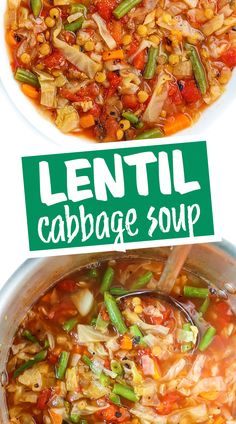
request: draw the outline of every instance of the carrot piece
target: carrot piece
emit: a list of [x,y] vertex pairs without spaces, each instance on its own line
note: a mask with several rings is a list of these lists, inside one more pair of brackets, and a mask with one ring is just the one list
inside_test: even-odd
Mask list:
[[15,38],[14,37],[14,32],[11,30],[7,32],[6,38],[7,42],[11,47],[15,47],[17,44],[17,42]]
[[28,84],[23,84],[22,83],[21,88],[24,94],[28,97],[32,99],[37,99],[39,96],[39,91],[34,87]]
[[62,424],[62,416],[56,413],[51,409],[49,409],[49,412],[48,410],[52,423],[53,424]]
[[93,116],[92,114],[88,114],[83,116],[80,118],[80,126],[85,129],[91,127],[95,125],[95,121]]
[[226,422],[226,420],[221,416],[218,417],[214,420],[214,424],[225,424]]
[[106,61],[111,60],[122,59],[124,58],[124,54],[123,50],[119,49],[121,50],[107,51],[103,52],[103,60]]
[[124,335],[121,340],[120,347],[123,350],[131,350],[132,348],[132,340],[128,335]]
[[189,117],[186,115],[182,113],[178,113],[180,114],[177,114],[168,118],[167,119],[164,126],[164,131],[166,136],[173,134],[190,126],[191,125],[191,121]]

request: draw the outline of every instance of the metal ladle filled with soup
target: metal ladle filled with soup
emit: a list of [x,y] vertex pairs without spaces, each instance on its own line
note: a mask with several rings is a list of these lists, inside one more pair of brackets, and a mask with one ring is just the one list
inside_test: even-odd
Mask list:
[[[30,310],[18,329],[11,349],[7,366],[8,378],[6,393],[11,424],[119,423],[140,424],[174,424],[181,423],[230,424],[235,422],[236,374],[236,319],[226,300],[218,297],[216,292],[201,279],[188,272],[182,270],[170,295],[174,300],[184,305],[184,312],[160,296],[156,297],[148,291],[156,289],[163,267],[162,263],[150,260],[126,259],[99,263],[93,268],[83,268],[59,282],[39,299]],[[143,294],[130,292],[137,289],[148,290]],[[191,313],[192,321],[184,314],[185,309]],[[199,335],[196,320],[204,330]],[[198,347],[194,349],[198,337],[200,338]]]

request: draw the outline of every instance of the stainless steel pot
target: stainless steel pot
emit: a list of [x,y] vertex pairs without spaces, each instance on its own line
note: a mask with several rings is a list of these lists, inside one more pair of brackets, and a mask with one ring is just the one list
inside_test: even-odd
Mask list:
[[[101,253],[51,257],[47,258],[27,260],[15,273],[4,286],[0,293],[0,372],[2,376],[2,382],[4,382],[4,371],[9,349],[11,345],[13,336],[26,312],[37,299],[52,285],[59,279],[81,267],[101,260],[105,260],[113,258],[131,257],[156,258],[165,261],[170,248],[165,247],[163,248],[153,248],[147,249],[131,250],[125,253],[117,252],[109,252]],[[204,244],[194,245],[192,249],[185,267],[205,279],[209,280],[222,289],[228,288],[230,301],[235,311],[236,311],[236,284],[236,248],[225,242],[218,244]],[[8,424],[8,416],[3,388],[0,392],[0,423],[4,424]]]

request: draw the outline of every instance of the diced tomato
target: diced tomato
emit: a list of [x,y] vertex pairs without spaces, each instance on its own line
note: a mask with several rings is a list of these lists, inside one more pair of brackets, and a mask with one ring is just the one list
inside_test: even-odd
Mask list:
[[110,21],[112,17],[112,13],[115,8],[117,4],[117,0],[98,0],[95,5],[96,9],[102,18],[108,22]]
[[49,352],[47,358],[48,361],[53,365],[55,365],[57,363],[59,355],[54,354],[53,352]]
[[57,284],[56,288],[62,291],[63,291],[67,292],[72,293],[78,290],[78,287],[75,280],[67,278],[61,281]]
[[145,57],[146,53],[144,49],[143,51],[142,51],[137,55],[135,57],[133,61],[133,64],[135,68],[141,71],[143,71],[145,66]]
[[172,82],[171,84],[170,82],[169,88],[168,95],[171,100],[175,105],[179,105],[183,103],[183,101],[182,96],[177,83],[176,82]]
[[66,60],[59,50],[55,50],[52,54],[44,58],[43,62],[47,68],[52,69],[60,69],[66,65]]
[[51,390],[46,388],[47,389],[43,389],[40,393],[37,400],[37,407],[39,410],[43,410],[47,408],[47,404],[51,396]]
[[125,408],[116,406],[114,405],[110,405],[109,407],[103,410],[97,412],[96,415],[97,418],[105,421],[111,423],[117,423],[126,421],[130,416],[129,412]]
[[194,103],[201,99],[201,93],[196,84],[194,80],[186,80],[188,79],[179,81],[179,87],[182,96],[187,103]]
[[99,94],[99,90],[96,84],[92,83],[82,88],[77,92],[73,94],[70,90],[63,88],[60,89],[60,93],[61,97],[63,97],[73,102],[77,102],[87,100],[94,100],[97,96]]
[[99,118],[101,114],[101,106],[96,103],[94,103],[92,109],[88,110],[90,111],[88,112],[94,116],[94,118]]
[[168,393],[163,396],[162,397],[160,405],[157,406],[156,409],[159,415],[167,415],[179,407],[179,403],[183,398],[183,397],[178,391],[175,391]]
[[120,45],[122,42],[122,26],[121,22],[116,20],[113,20],[108,24],[108,28],[110,31],[117,44]]
[[117,139],[117,138],[116,134],[119,128],[120,128],[118,123],[114,118],[110,117],[108,117],[105,122],[104,125],[106,132],[106,139],[110,141],[113,141]]
[[234,47],[229,49],[221,55],[220,60],[225,63],[228,67],[232,68],[232,67],[236,66],[236,48]]
[[115,72],[108,72],[107,77],[108,80],[110,85],[109,88],[107,92],[107,97],[113,96],[117,88],[120,84],[122,80],[121,76],[120,76]]
[[128,56],[132,56],[137,50],[139,45],[139,40],[138,42],[135,38],[130,45],[128,52]]
[[77,315],[77,310],[74,305],[72,301],[68,299],[61,302],[52,306],[52,307],[48,314],[48,318],[53,320],[63,322],[64,318]]
[[137,96],[134,94],[126,94],[122,96],[122,102],[125,109],[137,110],[139,106],[139,102]]
[[151,350],[148,346],[147,348],[140,349],[138,350],[138,354],[141,358],[143,355],[151,355]]

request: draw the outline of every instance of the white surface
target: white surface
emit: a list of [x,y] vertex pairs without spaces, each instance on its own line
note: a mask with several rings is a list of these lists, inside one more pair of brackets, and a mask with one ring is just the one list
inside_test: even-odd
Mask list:
[[[45,138],[30,125],[15,108],[13,103],[7,96],[2,86],[0,84],[0,93],[1,139],[0,172],[0,193],[1,197],[0,220],[1,250],[1,273],[0,286],[5,282],[22,262],[27,259],[28,242],[27,238],[21,165],[21,157],[25,155],[32,155],[63,152],[75,149],[75,143],[71,144],[70,139],[63,147]],[[212,119],[212,125],[206,129],[205,125],[203,134],[197,134],[195,140],[208,140],[208,150],[211,172],[211,179],[212,189],[215,193],[218,216],[222,237],[236,244],[236,227],[235,223],[236,213],[235,188],[236,182],[236,154],[235,116],[236,98],[219,115],[217,112],[217,119]],[[82,145],[78,141],[78,150]]]

